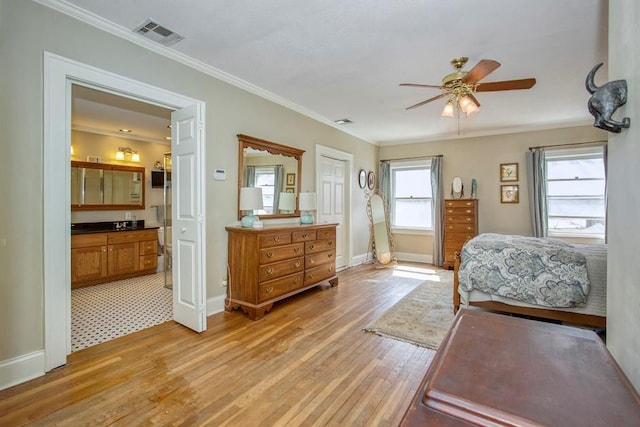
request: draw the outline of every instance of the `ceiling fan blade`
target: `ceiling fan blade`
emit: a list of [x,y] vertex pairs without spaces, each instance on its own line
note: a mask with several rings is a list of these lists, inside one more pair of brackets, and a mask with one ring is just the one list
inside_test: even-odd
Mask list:
[[438,85],[432,85],[422,84],[406,83],[402,83],[398,85],[400,86],[413,87],[435,88],[438,89],[442,89],[443,87],[444,86]]
[[503,91],[508,90],[512,90],[529,89],[536,84],[536,78],[528,78],[526,79],[522,79],[503,81],[482,83],[478,83],[476,88],[476,92]]
[[428,99],[419,103],[406,108],[406,110],[408,110],[416,108],[426,104],[433,101],[444,97],[448,95],[448,93],[444,92],[446,93],[443,93],[434,97]]
[[483,59],[476,64],[466,75],[462,80],[463,83],[473,84],[477,82],[498,68],[501,64],[498,62],[493,60]]

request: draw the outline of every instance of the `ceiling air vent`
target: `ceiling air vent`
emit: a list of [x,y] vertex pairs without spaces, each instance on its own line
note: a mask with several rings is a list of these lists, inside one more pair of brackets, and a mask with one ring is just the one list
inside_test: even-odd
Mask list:
[[184,39],[184,37],[154,22],[150,19],[148,19],[143,23],[134,29],[134,32],[165,46],[170,46]]

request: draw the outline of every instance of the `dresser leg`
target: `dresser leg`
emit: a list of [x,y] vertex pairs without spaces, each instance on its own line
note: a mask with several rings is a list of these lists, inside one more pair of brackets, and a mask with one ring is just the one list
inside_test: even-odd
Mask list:
[[334,278],[329,280],[329,282],[332,288],[333,287],[334,287],[338,285],[338,277],[336,277]]

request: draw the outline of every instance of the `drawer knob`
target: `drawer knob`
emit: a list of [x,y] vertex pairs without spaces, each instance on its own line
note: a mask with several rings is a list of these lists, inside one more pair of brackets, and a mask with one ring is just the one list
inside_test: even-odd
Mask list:
[[303,239],[306,239],[308,237],[308,233],[307,235],[306,233],[302,235]]
[[333,241],[328,241],[328,246],[332,246],[333,245]]
[[299,261],[294,264],[296,268],[299,267],[300,267],[301,263]]
[[315,248],[315,244],[314,246],[313,244],[309,246],[310,249],[314,249]]
[[273,268],[269,268],[266,270],[267,274],[271,275],[272,273],[273,275]]
[[297,277],[294,281],[295,284],[298,284],[300,281],[299,277],[298,279]]
[[467,226],[467,230],[471,230],[473,228],[471,226]]
[[301,248],[300,247],[296,247],[295,249],[294,247],[294,252],[296,253],[300,252]]
[[329,259],[330,258],[333,256],[333,253],[330,253],[327,255]]
[[265,289],[266,293],[270,293],[269,294],[273,292],[273,287],[269,287]]
[[308,276],[309,279],[313,279],[313,273],[309,273]]
[[280,236],[277,236],[272,240],[277,243],[278,242],[280,241]]
[[315,261],[313,258],[309,260],[310,265],[311,264],[314,264],[315,262]]
[[465,211],[467,212],[465,213],[471,213],[473,212],[469,209]]
[[274,253],[273,252],[270,252],[266,253],[266,255],[268,258],[272,258],[274,255]]

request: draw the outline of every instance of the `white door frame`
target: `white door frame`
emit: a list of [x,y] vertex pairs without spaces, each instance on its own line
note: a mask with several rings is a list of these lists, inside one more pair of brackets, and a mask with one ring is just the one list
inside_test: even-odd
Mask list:
[[[201,121],[204,127],[205,106],[204,102],[178,94],[65,58],[48,52],[44,52],[44,118],[43,127],[44,137],[43,182],[44,198],[43,202],[44,286],[44,334],[45,372],[66,363],[66,357],[71,351],[71,336],[70,239],[70,167],[71,113],[71,85],[75,83],[172,109],[177,109],[200,103]],[[198,177],[204,189],[204,171]],[[203,238],[201,247],[204,255],[205,242]],[[204,278],[199,285],[204,290]]]
[[345,211],[343,227],[348,238],[344,240],[347,248],[343,248],[343,253],[346,257],[345,264],[345,268],[350,268],[353,264],[353,236],[351,232],[352,212],[352,199],[351,194],[353,186],[353,154],[332,148],[316,144],[315,148],[316,156],[315,160],[316,174],[316,190],[321,180],[321,157],[327,157],[346,162],[346,166],[345,187],[344,196],[346,200],[344,200]]

